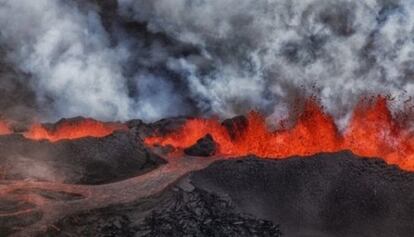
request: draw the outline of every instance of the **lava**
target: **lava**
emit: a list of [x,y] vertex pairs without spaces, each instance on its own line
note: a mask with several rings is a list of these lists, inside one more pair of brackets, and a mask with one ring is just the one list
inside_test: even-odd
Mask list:
[[179,150],[192,145],[199,139],[210,133],[219,146],[219,153],[223,155],[236,156],[254,155],[271,159],[281,159],[293,156],[307,156],[324,152],[336,152],[348,149],[358,156],[381,158],[389,164],[395,164],[404,170],[414,171],[414,136],[400,125],[392,115],[388,107],[388,101],[383,97],[377,97],[372,101],[362,100],[355,109],[348,125],[344,132],[340,133],[337,128],[332,117],[323,111],[322,107],[313,99],[309,99],[305,105],[304,110],[292,128],[273,131],[269,130],[263,116],[256,112],[250,112],[247,116],[247,125],[243,130],[237,132],[238,136],[232,140],[227,129],[222,125],[218,119],[209,119],[197,118],[188,120],[181,129],[167,135],[149,137],[145,139],[146,144],[151,145],[172,146]]
[[127,128],[124,125],[116,123],[106,123],[98,121],[91,119],[82,119],[78,120],[63,120],[59,122],[51,128],[41,124],[36,124],[32,125],[28,131],[24,135],[26,138],[36,140],[48,140],[54,142],[65,139],[76,139],[86,137],[103,137],[112,134],[116,130],[122,130]]
[[8,123],[4,121],[1,121],[0,119],[0,135],[7,135],[12,133],[11,129],[9,127]]

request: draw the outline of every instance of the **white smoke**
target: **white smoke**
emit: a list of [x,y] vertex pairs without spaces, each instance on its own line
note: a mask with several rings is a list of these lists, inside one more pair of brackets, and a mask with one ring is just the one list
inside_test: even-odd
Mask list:
[[108,38],[101,24],[97,13],[93,11],[80,12],[74,4],[63,4],[64,1],[48,0],[33,1],[29,0],[0,0],[0,15],[1,39],[12,50],[9,56],[19,67],[23,71],[31,75],[30,83],[35,87],[39,100],[52,100],[54,112],[61,116],[72,116],[79,113],[108,119],[129,117],[128,111],[129,101],[127,96],[119,63],[123,53],[122,49],[110,48]]
[[203,102],[209,105],[213,113],[229,116],[240,112],[239,108],[246,110],[257,108],[266,111],[285,111],[292,104],[292,97],[300,95],[317,93],[328,110],[338,117],[344,116],[362,95],[381,93],[405,97],[413,94],[414,44],[413,46],[414,1],[368,1],[346,0],[341,1],[305,0],[211,0],[207,1],[169,0],[118,0],[123,15],[148,24],[150,29],[155,32],[162,32],[180,41],[195,45],[204,52],[204,56],[215,66],[207,75],[200,73],[199,66],[189,58],[181,57],[170,63],[188,80],[193,97],[201,97]]
[[[381,93],[397,97],[402,101],[414,94],[414,42],[412,37],[414,28],[414,2],[407,0],[396,1],[378,0],[359,1],[355,0],[328,1],[316,0],[118,0],[119,9],[115,9],[115,18],[102,17],[99,7],[81,1],[45,0],[0,0],[0,43],[8,51],[8,60],[31,77],[27,81],[36,91],[39,103],[46,106],[54,117],[83,115],[106,119],[126,119],[138,117],[153,121],[163,117],[198,113],[219,115],[225,118],[255,109],[273,117],[285,117],[295,100],[314,94],[318,96],[327,110],[339,120],[345,117],[361,96]],[[139,32],[129,26],[134,23],[144,25],[146,32]],[[110,27],[104,26],[104,21],[111,22]]]

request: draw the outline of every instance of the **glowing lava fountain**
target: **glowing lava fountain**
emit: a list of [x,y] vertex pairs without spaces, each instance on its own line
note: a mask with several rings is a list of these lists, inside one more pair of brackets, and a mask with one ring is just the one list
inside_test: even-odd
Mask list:
[[304,110],[293,127],[289,129],[270,131],[266,125],[265,118],[256,112],[250,112],[247,116],[246,126],[238,129],[236,137],[231,137],[227,129],[216,119],[206,119],[198,118],[188,120],[181,129],[166,135],[149,137],[144,141],[150,145],[172,146],[177,149],[182,149],[192,145],[207,134],[211,134],[218,145],[218,152],[223,155],[237,156],[252,155],[273,159],[280,159],[292,156],[307,156],[323,152],[335,152],[348,149],[358,156],[383,158],[388,164],[395,164],[404,170],[414,171],[414,137],[393,118],[387,104],[387,100],[381,96],[371,101],[361,101],[355,109],[352,117],[344,133],[339,132],[331,116],[325,113],[322,108],[314,99],[310,99],[306,102]]
[[126,126],[118,123],[107,123],[87,118],[87,119],[62,120],[55,125],[51,128],[46,127],[45,125],[40,124],[36,124],[32,125],[28,131],[24,135],[26,138],[36,140],[48,140],[54,142],[65,139],[76,139],[84,137],[103,137],[112,134],[116,130],[121,130],[126,129]]

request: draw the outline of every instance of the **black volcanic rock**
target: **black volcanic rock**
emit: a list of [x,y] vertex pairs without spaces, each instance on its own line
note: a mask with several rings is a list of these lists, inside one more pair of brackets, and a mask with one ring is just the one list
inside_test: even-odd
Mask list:
[[213,236],[235,236],[248,237],[253,236],[276,237],[281,236],[281,232],[278,226],[269,221],[257,219],[251,216],[239,213],[235,210],[230,201],[213,194],[197,188],[190,191],[175,187],[163,193],[160,197],[134,204],[102,209],[67,217],[56,224],[57,228],[50,228],[48,232],[38,236],[57,236],[69,236],[126,237],[130,236],[151,237],[192,236],[208,237]]
[[37,237],[59,237],[74,236],[97,237],[134,237],[135,230],[130,218],[126,215],[120,213],[118,209],[108,209],[91,211],[90,213],[84,213],[66,218],[57,223],[59,230],[52,228],[46,233],[39,234]]
[[233,118],[224,120],[222,123],[222,124],[227,130],[231,139],[233,140],[242,135],[244,131],[247,127],[248,125],[248,121],[246,117],[244,116],[238,116]]
[[378,237],[398,236],[403,237],[411,237],[414,232],[414,173],[405,172],[394,166],[390,166],[377,159],[360,158],[348,152],[342,152],[331,154],[320,154],[309,157],[295,157],[283,160],[266,160],[255,157],[242,157],[236,160],[227,160],[217,161],[204,170],[194,172],[181,180],[174,186],[155,196],[129,204],[113,206],[67,217],[55,224],[56,228],[50,228],[49,232],[40,236],[279,236],[282,231],[283,236],[304,237],[351,237],[355,236]]
[[64,118],[63,118],[53,123],[42,123],[42,126],[46,128],[50,131],[53,131],[62,126],[67,125],[75,125],[84,122],[100,123],[100,124],[112,127],[115,130],[125,130],[123,124],[118,122],[105,122],[96,120],[92,118],[83,117],[81,116],[76,116],[78,117]]
[[184,153],[188,155],[195,156],[199,156],[206,157],[210,156],[215,155],[217,148],[218,144],[214,141],[213,137],[209,134],[207,134],[207,135],[200,139],[192,146],[188,148],[184,149]]
[[69,183],[92,184],[99,184],[111,182],[140,174],[156,167],[164,161],[148,150],[142,142],[133,134],[127,131],[120,131],[102,138],[94,138],[90,137],[72,140],[64,140],[54,143],[47,141],[36,141],[27,139],[20,135],[0,136],[0,174],[6,179],[29,179]]
[[146,123],[141,120],[137,119],[131,120],[125,123],[129,130],[142,139],[144,139],[149,136],[163,136],[169,134],[176,131],[182,127],[190,118],[184,117],[173,117],[175,118],[162,119],[158,121],[151,123]]
[[258,234],[261,236],[271,236],[276,237],[282,235],[278,226],[269,221],[255,219],[249,216],[234,212],[234,209],[229,201],[221,198],[214,194],[198,189],[188,192],[177,189],[174,192],[173,200],[167,208],[161,208],[152,212],[137,229],[142,235],[138,236],[158,237],[165,236],[226,236],[253,236]]
[[333,236],[337,237],[360,236],[386,237],[393,236],[413,236],[414,230],[414,173],[406,172],[394,166],[390,166],[378,159],[362,159],[348,152],[343,152],[332,154],[321,154],[306,158],[295,157],[284,160],[262,160],[255,157],[248,157],[237,160],[218,161],[206,169],[192,174],[191,181],[196,188],[201,188],[211,193],[215,193],[230,198],[236,209],[260,219],[268,220],[281,225],[283,233],[287,236]]

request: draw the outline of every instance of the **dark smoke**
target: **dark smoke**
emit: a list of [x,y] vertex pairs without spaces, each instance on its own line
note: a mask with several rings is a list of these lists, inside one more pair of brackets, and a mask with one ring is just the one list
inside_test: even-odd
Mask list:
[[408,0],[395,1],[379,0],[360,1],[354,0],[327,1],[319,0],[258,0],[117,0],[102,1],[58,0],[0,0],[0,45],[6,56],[1,59],[1,96],[13,100],[0,104],[5,117],[23,108],[46,120],[80,115],[109,120],[139,117],[148,120],[155,120],[163,117],[183,115],[216,115],[227,117],[255,109],[272,117],[283,118],[289,111],[294,101],[309,95],[317,95],[327,110],[335,115],[339,122],[346,120],[348,113],[361,96],[382,93],[398,98],[395,107],[401,107],[402,102],[414,94],[413,80],[414,70],[413,24],[414,4]]

